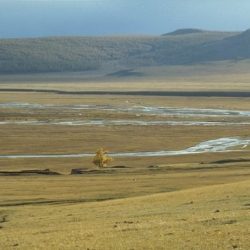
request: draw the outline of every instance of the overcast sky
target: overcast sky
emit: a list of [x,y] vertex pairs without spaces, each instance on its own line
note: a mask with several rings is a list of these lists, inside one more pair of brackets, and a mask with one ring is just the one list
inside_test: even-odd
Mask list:
[[30,37],[47,36],[70,35],[111,35],[144,34],[160,34],[165,33],[182,28],[196,28],[212,30],[226,30],[231,31],[244,30],[250,28],[250,0],[0,0],[0,38],[15,37]]

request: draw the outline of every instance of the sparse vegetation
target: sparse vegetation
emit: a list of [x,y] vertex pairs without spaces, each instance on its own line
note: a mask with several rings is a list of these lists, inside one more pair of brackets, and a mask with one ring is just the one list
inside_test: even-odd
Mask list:
[[197,46],[202,46],[207,43],[218,41],[237,34],[238,33],[216,32],[204,32],[200,33],[187,34],[176,36],[156,36],[134,37],[71,37],[24,39],[4,39],[0,40],[0,74],[13,73],[64,72],[95,70],[101,71],[105,70],[109,73],[133,67],[165,65],[178,64],[184,64],[187,62],[194,62],[192,55],[190,55],[190,51],[195,51]]
[[99,148],[101,149],[98,149],[95,156],[93,160],[93,163],[100,168],[104,168],[105,167],[114,160],[112,159],[114,158],[112,158],[107,155],[108,153],[108,151],[103,149],[104,148]]

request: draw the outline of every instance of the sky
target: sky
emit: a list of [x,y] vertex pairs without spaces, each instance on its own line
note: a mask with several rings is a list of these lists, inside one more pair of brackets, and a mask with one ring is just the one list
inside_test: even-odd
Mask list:
[[250,28],[250,0],[0,0],[0,38],[58,36],[67,36],[71,35],[78,36],[125,35],[159,35],[182,28],[196,28],[210,30],[240,31]]

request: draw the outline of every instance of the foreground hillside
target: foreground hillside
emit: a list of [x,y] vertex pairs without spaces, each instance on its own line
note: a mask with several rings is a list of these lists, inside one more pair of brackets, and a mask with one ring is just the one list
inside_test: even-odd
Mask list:
[[28,206],[10,207],[1,207],[0,213],[1,225],[0,234],[1,232],[0,248],[7,249],[97,249],[188,249],[249,249],[250,245],[248,240],[250,224],[249,210],[250,182],[245,181],[227,184],[223,184],[168,193],[152,195],[142,197],[100,202],[73,204]]
[[[207,55],[207,47],[203,53],[202,47],[207,44],[222,43],[229,37],[239,35],[238,33],[222,32],[209,32],[205,31],[195,32],[192,30],[182,30],[174,33],[161,36],[123,37],[57,37],[29,39],[4,39],[0,40],[0,73],[26,73],[49,72],[81,71],[92,70],[104,71],[110,73],[124,69],[128,69],[145,66],[151,66],[193,63],[206,59],[212,60],[211,55]],[[225,55],[225,58],[230,59],[231,57]],[[222,52],[227,54],[228,50]]]

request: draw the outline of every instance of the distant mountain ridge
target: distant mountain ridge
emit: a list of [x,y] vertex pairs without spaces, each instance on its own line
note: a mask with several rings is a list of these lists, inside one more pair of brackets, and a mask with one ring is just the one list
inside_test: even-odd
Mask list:
[[116,72],[121,75],[127,74],[132,75],[136,75],[136,73],[129,69],[146,66],[173,65],[180,65],[193,64],[205,62],[227,60],[238,60],[250,58],[250,30],[242,32],[221,32],[207,31],[196,29],[182,29],[160,36],[143,36],[111,37],[57,37],[26,39],[0,39],[0,74],[33,73],[87,71],[92,70],[99,71],[104,70],[109,74]]
[[179,29],[175,31],[169,33],[163,34],[163,36],[170,35],[183,35],[188,34],[199,33],[206,32],[200,29],[196,29],[188,28],[186,29]]
[[203,44],[196,46],[194,50],[189,50],[188,52],[190,59],[189,61],[186,61],[186,63],[201,62],[211,61],[234,60],[241,60],[250,58],[250,30],[241,33],[234,36],[231,36],[217,41],[213,41]]

